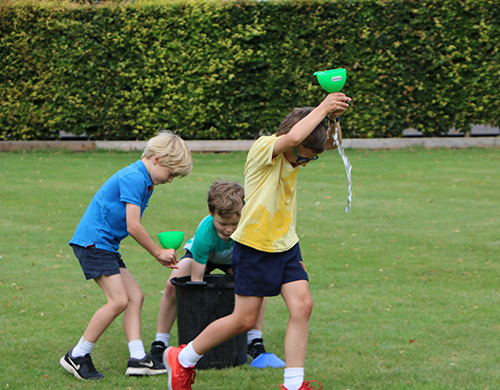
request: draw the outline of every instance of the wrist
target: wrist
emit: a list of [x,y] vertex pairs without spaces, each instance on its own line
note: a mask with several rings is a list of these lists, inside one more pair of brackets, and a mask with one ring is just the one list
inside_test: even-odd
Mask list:
[[322,118],[329,117],[332,113],[332,111],[328,110],[329,109],[322,104],[318,105],[313,111],[316,111]]
[[162,250],[158,245],[152,254],[154,258],[158,261],[160,259]]

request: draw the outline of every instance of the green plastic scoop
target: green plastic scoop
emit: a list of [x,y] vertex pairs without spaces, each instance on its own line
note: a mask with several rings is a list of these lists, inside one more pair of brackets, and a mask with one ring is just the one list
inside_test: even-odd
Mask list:
[[184,232],[180,231],[166,231],[168,232],[164,232],[158,233],[158,237],[161,244],[165,249],[172,249],[176,250],[180,247],[183,242],[184,238]]
[[344,68],[335,69],[315,72],[314,74],[317,78],[320,85],[329,93],[333,93],[340,92],[344,85],[346,80],[346,69]]

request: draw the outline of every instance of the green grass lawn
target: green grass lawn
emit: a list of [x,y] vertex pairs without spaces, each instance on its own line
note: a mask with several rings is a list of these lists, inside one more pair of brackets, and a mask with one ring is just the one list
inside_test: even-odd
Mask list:
[[[305,378],[321,381],[325,389],[500,389],[500,234],[500,154],[498,149],[430,150],[421,148],[388,151],[346,150],[353,166],[353,201],[351,213],[345,213],[347,183],[342,162],[337,152],[329,151],[299,172],[298,234],[310,277],[310,286],[315,305],[311,322]],[[94,364],[107,378],[96,383],[79,381],[59,366],[59,358],[78,342],[93,312],[104,303],[104,295],[93,281],[86,281],[76,258],[67,244],[91,197],[111,174],[139,158],[141,153],[107,152],[78,153],[42,151],[0,154],[0,389],[167,389],[167,377],[129,378],[124,376],[129,352],[119,317],[101,338],[93,352]],[[194,170],[188,177],[157,187],[142,221],[152,236],[163,230],[184,230],[188,239],[207,212],[206,193],[211,183],[220,178],[242,182],[246,153],[198,154],[194,154]],[[169,270],[160,266],[132,238],[125,239],[120,250],[127,265],[146,295],[143,311],[143,339],[147,350],[155,335],[157,309]],[[256,369],[245,365],[232,369],[199,371],[193,389],[251,390],[278,389],[283,380],[283,369]],[[280,297],[270,298],[263,331],[267,349],[282,357],[287,311]],[[178,344],[175,325],[171,343]]]

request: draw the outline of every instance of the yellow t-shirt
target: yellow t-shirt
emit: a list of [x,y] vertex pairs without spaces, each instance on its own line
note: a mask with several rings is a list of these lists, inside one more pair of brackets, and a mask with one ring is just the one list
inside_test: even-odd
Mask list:
[[260,137],[253,145],[249,151],[245,168],[245,205],[242,211],[241,219],[237,229],[231,237],[235,241],[258,250],[266,252],[283,252],[292,248],[299,241],[295,230],[296,224],[296,193],[298,169],[292,167],[282,154],[272,158],[274,145],[278,138],[274,135]]

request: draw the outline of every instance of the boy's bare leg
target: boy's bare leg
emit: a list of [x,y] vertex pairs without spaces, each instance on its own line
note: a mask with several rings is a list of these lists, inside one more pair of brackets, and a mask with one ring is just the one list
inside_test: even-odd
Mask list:
[[235,336],[248,331],[254,327],[257,320],[263,299],[263,297],[259,297],[235,295],[235,306],[232,314],[217,320],[208,325],[195,339],[192,345],[197,354],[201,355],[207,352],[214,347]]
[[157,333],[165,333],[169,334],[176,319],[176,311],[175,286],[169,281],[175,277],[181,277],[190,275],[191,271],[191,263],[195,260],[188,258],[184,258],[177,264],[178,268],[173,270],[166,284],[164,292],[162,295],[159,307],[157,327]]
[[260,308],[258,317],[256,322],[253,328],[247,332],[247,355],[254,359],[258,357],[262,354],[267,352],[264,346],[264,344],[262,332],[264,320],[267,301],[267,297],[264,297]]
[[313,305],[309,290],[309,285],[307,280],[301,280],[287,283],[282,286],[281,293],[287,306],[289,313],[289,318],[286,332],[284,345],[285,353],[286,368],[295,367],[304,367],[308,338],[309,322]]
[[167,372],[165,366],[159,362],[154,361],[151,356],[146,353],[142,340],[141,329],[141,319],[142,307],[144,300],[144,294],[136,281],[129,271],[125,268],[120,268],[123,281],[125,285],[128,299],[128,306],[124,313],[123,322],[125,333],[127,339],[130,356],[127,363],[126,376],[138,376],[162,374]]
[[109,276],[101,276],[98,278],[94,279],[103,291],[107,299],[107,303],[96,311],[89,322],[83,336],[88,342],[95,343],[102,334],[114,320],[114,319],[126,309],[128,305],[128,298],[125,286],[121,274],[117,274]]
[[267,302],[267,297],[264,297],[260,308],[258,317],[254,327],[252,328],[254,329],[262,331],[263,327]]
[[141,312],[144,299],[144,295],[138,284],[129,271],[125,268],[120,268],[123,281],[125,285],[128,298],[128,306],[124,313],[123,322],[125,332],[128,342],[135,340],[141,340]]

